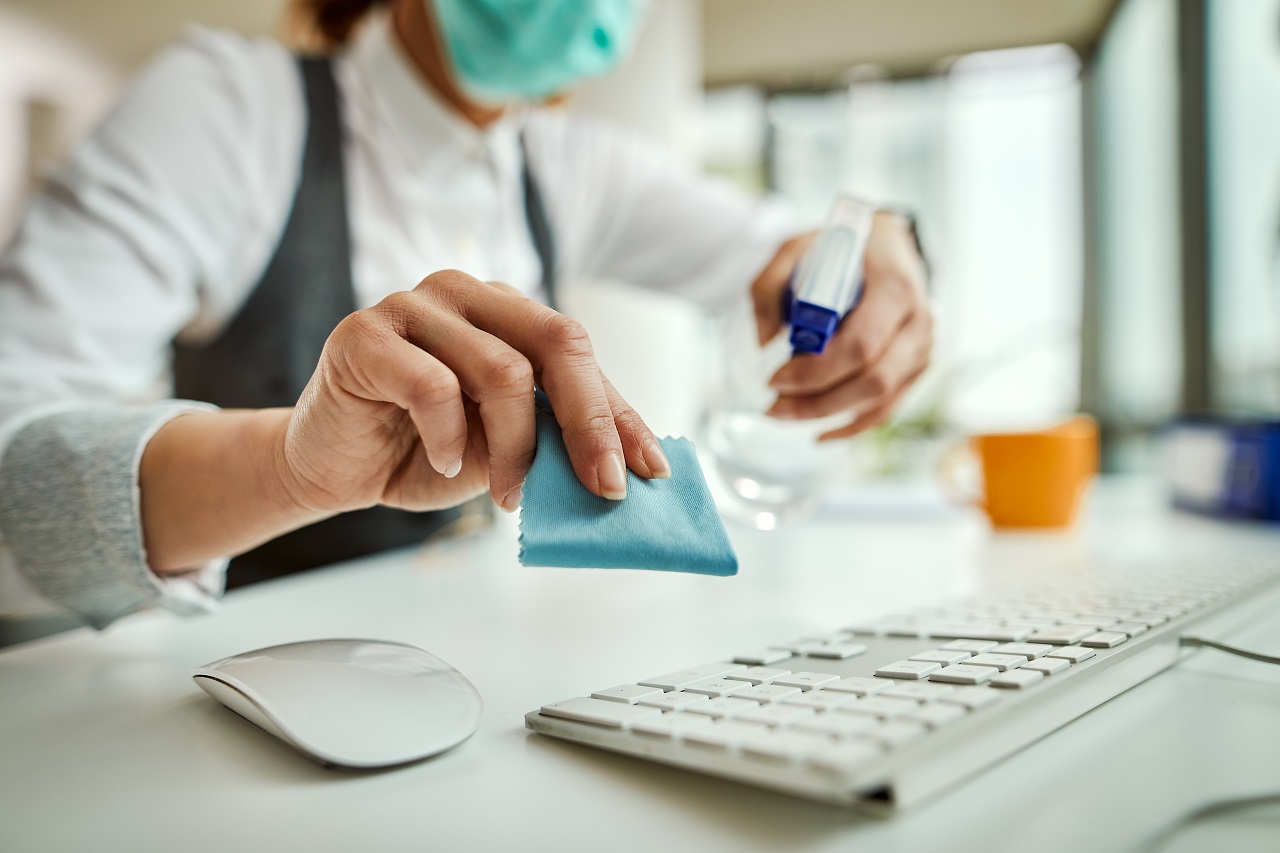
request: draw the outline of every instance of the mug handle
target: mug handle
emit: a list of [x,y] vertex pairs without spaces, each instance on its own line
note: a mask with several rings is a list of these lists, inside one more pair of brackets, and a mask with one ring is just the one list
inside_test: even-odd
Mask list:
[[984,491],[967,488],[958,475],[965,465],[976,459],[977,455],[973,448],[971,439],[961,439],[955,441],[942,453],[937,464],[937,475],[943,491],[955,502],[982,508],[986,506],[986,497]]

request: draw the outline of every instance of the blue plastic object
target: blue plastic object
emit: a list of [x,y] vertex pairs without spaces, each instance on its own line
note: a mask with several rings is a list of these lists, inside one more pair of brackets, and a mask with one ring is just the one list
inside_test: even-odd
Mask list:
[[843,318],[856,307],[861,298],[863,287],[862,262],[875,208],[870,203],[841,194],[835,200],[824,227],[804,255],[788,287],[784,312],[791,326],[790,343],[794,353],[822,354]]
[[628,495],[624,501],[613,501],[594,496],[577,479],[568,456],[559,426],[551,412],[540,403],[537,418],[537,452],[523,488],[519,559],[524,565],[575,568],[629,568],[729,576],[737,573],[738,561],[709,492],[692,443],[684,438],[659,439],[674,472],[669,480],[644,480],[628,471]]
[[1202,416],[1185,418],[1167,425],[1162,431],[1165,461],[1164,475],[1174,504],[1179,508],[1226,517],[1280,521],[1280,421],[1237,419]]

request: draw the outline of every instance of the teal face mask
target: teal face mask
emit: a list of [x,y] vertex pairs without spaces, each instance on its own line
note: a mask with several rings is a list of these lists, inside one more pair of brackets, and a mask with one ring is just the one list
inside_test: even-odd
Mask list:
[[429,0],[459,84],[468,95],[489,102],[517,99],[541,99],[560,92],[581,79],[604,74],[615,66],[630,47],[642,17],[644,0]]

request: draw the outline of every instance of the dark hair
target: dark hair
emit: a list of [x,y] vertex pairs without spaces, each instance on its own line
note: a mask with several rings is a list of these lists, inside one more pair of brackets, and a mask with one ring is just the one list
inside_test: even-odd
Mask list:
[[298,31],[305,34],[305,40],[314,42],[317,48],[330,49],[341,46],[346,42],[361,19],[374,8],[390,4],[390,0],[295,0],[292,18]]

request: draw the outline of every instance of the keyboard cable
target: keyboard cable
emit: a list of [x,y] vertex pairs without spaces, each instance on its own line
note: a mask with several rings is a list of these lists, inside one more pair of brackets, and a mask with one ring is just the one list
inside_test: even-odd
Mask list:
[[1191,635],[1180,637],[1180,646],[1193,648],[1201,647],[1214,649],[1229,654],[1268,664],[1280,664],[1280,656],[1268,655],[1243,649],[1206,638]]
[[[1264,806],[1280,804],[1280,793],[1265,793],[1215,801],[1196,808],[1167,825],[1148,839],[1140,848],[1140,853],[1153,853],[1164,848],[1175,835],[1193,825],[1209,820],[1231,816]],[[1180,636],[1180,645],[1189,648],[1209,648],[1263,663],[1280,664],[1280,657],[1254,652],[1198,636]]]

